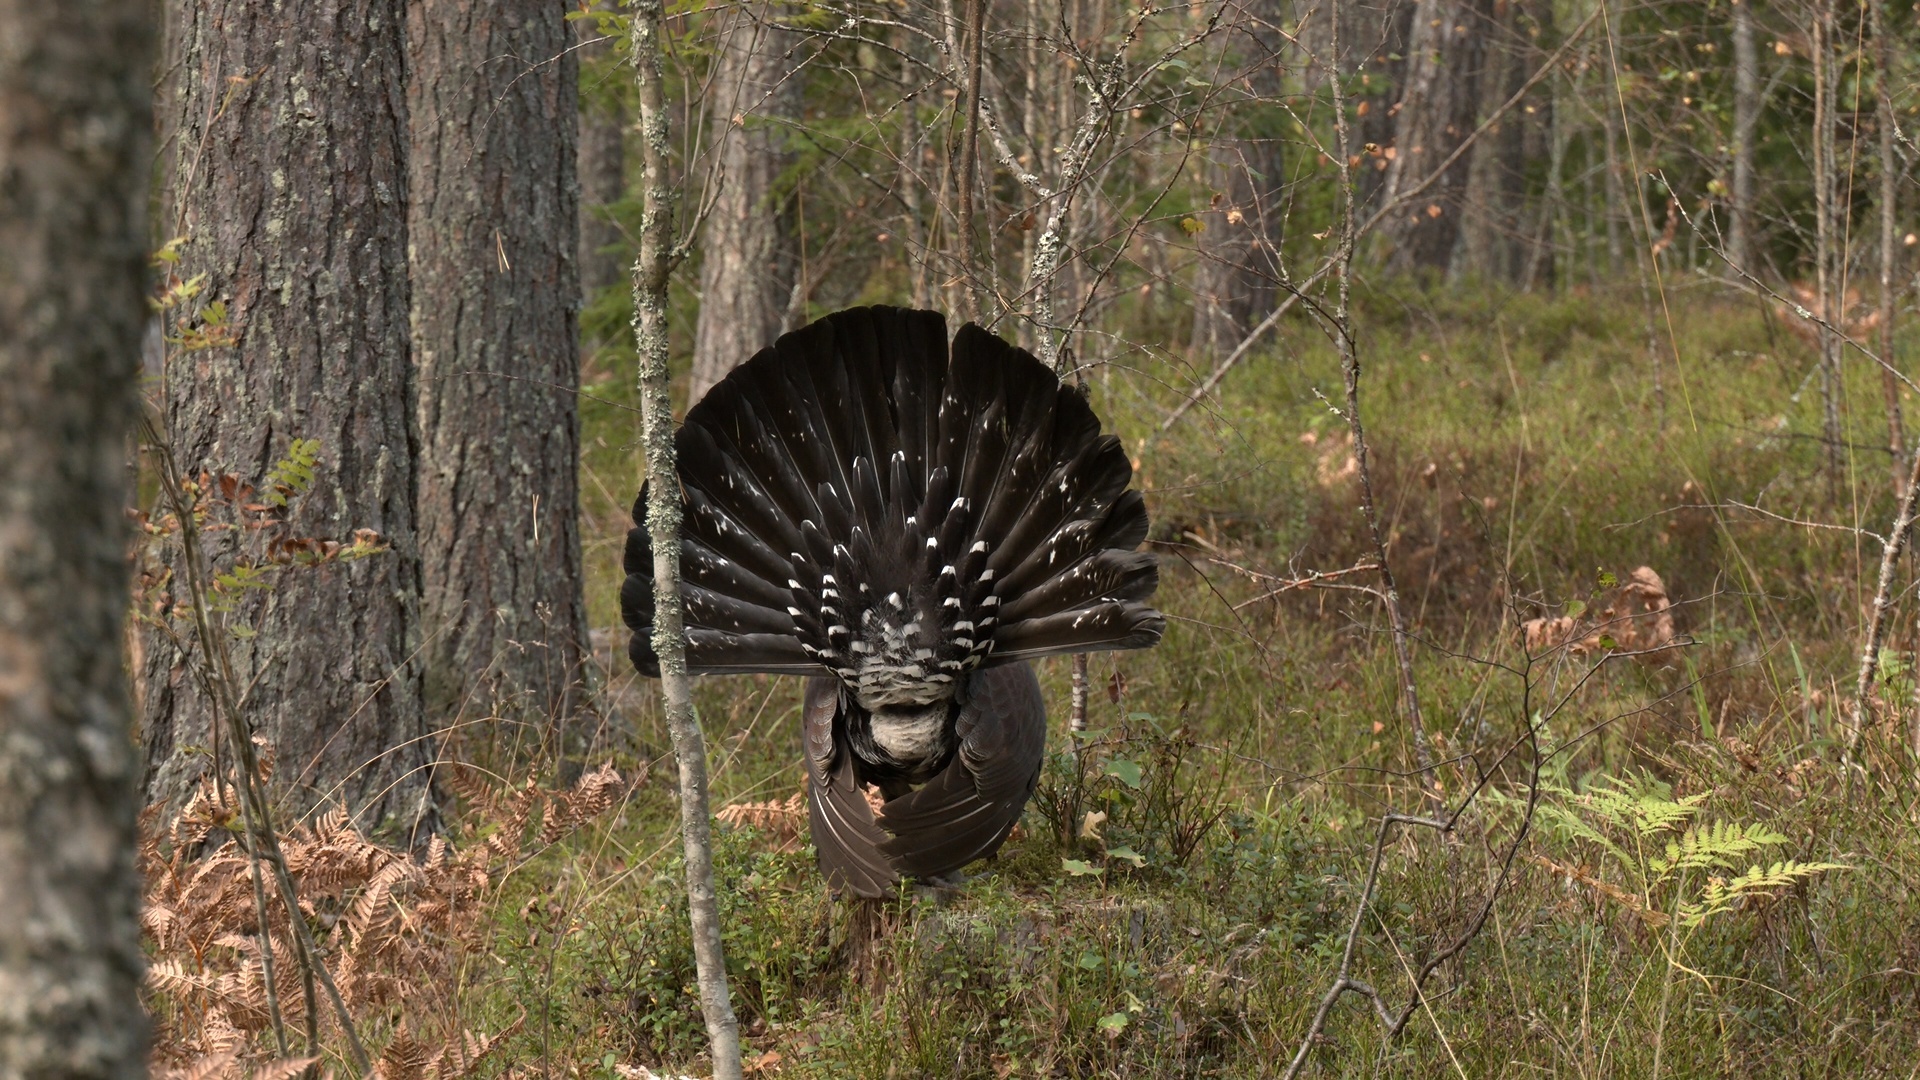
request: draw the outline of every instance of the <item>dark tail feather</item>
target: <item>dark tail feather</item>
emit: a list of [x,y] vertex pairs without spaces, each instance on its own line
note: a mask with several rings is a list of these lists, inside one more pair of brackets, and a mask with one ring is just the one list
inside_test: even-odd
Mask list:
[[[1104,436],[1088,403],[1030,355],[969,324],[948,350],[944,320],[937,313],[866,307],[837,313],[784,337],[730,374],[691,410],[677,440],[685,508],[682,561],[691,671],[831,674],[872,692],[950,683],[978,664],[1070,651],[1144,647],[1159,638],[1165,621],[1145,604],[1158,581],[1152,557],[1131,552],[1147,535],[1145,503],[1127,488],[1132,468],[1116,437]],[[630,532],[622,603],[637,666],[652,673],[652,551],[644,529]]]

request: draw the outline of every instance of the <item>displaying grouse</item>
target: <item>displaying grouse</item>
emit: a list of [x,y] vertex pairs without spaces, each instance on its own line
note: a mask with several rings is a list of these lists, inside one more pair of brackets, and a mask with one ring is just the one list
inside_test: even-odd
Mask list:
[[[1148,517],[1119,438],[1105,434],[1086,400],[1032,356],[970,323],[949,343],[940,313],[872,306],[839,312],[787,335],[737,368],[690,410],[676,442],[683,495],[682,571],[690,672],[805,674],[804,745],[812,836],[822,871],[835,891],[869,897],[889,895],[902,877],[939,881],[999,849],[1035,788],[1045,751],[1045,707],[1029,660],[1043,655],[1152,646],[1164,631],[1164,617],[1146,605],[1158,582],[1154,558],[1135,549],[1147,537]],[[655,677],[653,559],[642,492],[627,540],[622,606],[636,668]],[[884,801],[876,814],[865,792],[870,785]]]

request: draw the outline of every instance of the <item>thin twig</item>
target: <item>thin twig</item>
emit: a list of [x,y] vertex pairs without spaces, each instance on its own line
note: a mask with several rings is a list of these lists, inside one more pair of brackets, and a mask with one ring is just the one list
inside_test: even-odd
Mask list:
[[1350,298],[1353,260],[1356,246],[1355,201],[1349,153],[1350,134],[1338,57],[1338,17],[1334,17],[1332,90],[1338,154],[1336,160],[1341,188],[1341,239],[1334,258],[1336,297],[1333,324],[1345,391],[1345,418],[1352,436],[1354,458],[1357,465],[1361,509],[1369,530],[1391,630],[1404,715],[1423,777],[1423,793],[1437,805],[1438,799],[1411,656],[1408,625],[1391,570],[1371,475],[1371,456],[1362,418],[1360,399],[1361,362],[1352,331]]
[[1886,622],[1891,609],[1897,565],[1910,536],[1916,512],[1916,489],[1920,487],[1920,454],[1915,454],[1905,482],[1892,529],[1882,541],[1882,554],[1875,593],[1861,654],[1855,690],[1855,722],[1848,738],[1848,754],[1852,755],[1872,717],[1870,693],[1877,671]]
[[[326,991],[348,1044],[358,1075],[370,1074],[373,1066],[333,977],[322,962],[299,904],[298,895],[279,844],[249,728],[234,691],[238,684],[225,637],[212,632],[203,560],[191,510],[183,492],[178,468],[169,445],[148,417],[142,417],[144,435],[157,456],[162,491],[181,526],[179,533],[196,633],[202,648],[200,679],[219,718],[225,722],[238,765],[243,827],[247,831],[249,859],[263,859],[271,867],[293,936],[296,956],[301,966],[309,1048],[318,1046],[315,980]],[[271,941],[265,936],[266,917],[262,906],[263,970],[269,995],[274,994]],[[264,905],[264,893],[257,880],[256,863],[256,903]]]

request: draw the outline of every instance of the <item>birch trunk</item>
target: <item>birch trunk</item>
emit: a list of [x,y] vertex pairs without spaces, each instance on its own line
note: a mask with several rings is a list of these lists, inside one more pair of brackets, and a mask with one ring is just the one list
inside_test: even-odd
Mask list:
[[655,558],[655,616],[653,645],[660,662],[662,699],[678,765],[690,921],[702,1008],[710,1040],[714,1080],[740,1080],[742,1073],[738,1021],[731,1007],[714,879],[706,760],[703,733],[691,699],[680,591],[680,496],[668,375],[668,285],[678,255],[674,243],[674,217],[668,167],[668,130],[660,64],[661,0],[637,0],[632,9],[632,43],[638,90],[643,160],[641,249],[634,270],[634,328],[638,353],[648,488],[647,522]]
[[1750,235],[1753,194],[1753,139],[1759,108],[1758,58],[1755,43],[1751,0],[1732,0],[1732,28],[1734,59],[1734,127],[1731,193],[1726,247],[1729,258],[1736,266],[1752,271]]
[[146,1019],[138,995],[144,965],[137,914],[141,886],[135,863],[138,762],[122,654],[122,623],[128,607],[125,511],[132,493],[128,454],[143,326],[151,95],[152,6],[140,0],[82,0],[71,5],[0,4],[0,251],[0,438],[0,1076],[56,1080],[136,1080],[146,1075]]
[[1885,0],[1868,0],[1876,49],[1876,124],[1878,128],[1879,215],[1878,350],[1883,363],[1882,379],[1888,419],[1888,441],[1896,493],[1901,493],[1906,474],[1901,388],[1897,370],[1894,327],[1897,310],[1896,266],[1898,259],[1897,218],[1899,168],[1895,150],[1896,116],[1890,94],[1896,78],[1895,51],[1885,19]]

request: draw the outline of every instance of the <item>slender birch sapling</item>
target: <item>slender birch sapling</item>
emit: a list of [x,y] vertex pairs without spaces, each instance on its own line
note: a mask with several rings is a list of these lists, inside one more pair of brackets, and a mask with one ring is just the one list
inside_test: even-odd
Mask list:
[[675,243],[671,187],[668,175],[668,122],[664,104],[659,46],[662,0],[635,0],[632,11],[632,45],[640,109],[643,168],[641,242],[634,273],[634,315],[648,487],[647,524],[653,548],[656,610],[652,643],[660,662],[662,699],[678,765],[689,912],[701,1003],[710,1041],[714,1080],[739,1080],[742,1074],[738,1022],[730,1002],[714,876],[704,737],[693,706],[685,656],[685,637],[679,571],[681,511],[668,376],[668,288],[671,272],[686,250]]

